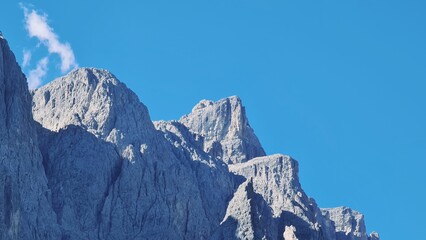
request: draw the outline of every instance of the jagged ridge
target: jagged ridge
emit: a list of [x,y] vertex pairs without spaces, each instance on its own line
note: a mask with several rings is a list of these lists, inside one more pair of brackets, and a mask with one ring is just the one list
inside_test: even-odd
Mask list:
[[37,123],[33,121],[31,113],[31,98],[22,73],[4,39],[0,39],[0,107],[1,161],[2,173],[0,199],[4,206],[0,211],[2,239],[244,239],[378,239],[376,232],[368,237],[359,213],[349,209],[319,209],[314,201],[303,192],[297,176],[298,168],[296,161],[285,155],[266,156],[264,151],[248,122],[243,105],[238,97],[225,98],[216,102],[203,100],[187,115],[176,121],[151,123],[147,109],[132,92],[112,74],[105,70],[90,68],[77,69],[66,75],[33,92],[32,105],[32,114]]

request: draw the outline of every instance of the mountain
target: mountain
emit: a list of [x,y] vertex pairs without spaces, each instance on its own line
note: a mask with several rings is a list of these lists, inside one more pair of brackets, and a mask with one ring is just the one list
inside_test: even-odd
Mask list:
[[367,236],[363,215],[349,208],[320,209],[312,198],[307,197],[299,182],[297,161],[286,155],[267,156],[249,123],[241,100],[237,96],[215,101],[203,100],[178,121],[151,121],[147,107],[141,103],[136,95],[107,70],[88,68],[77,69],[30,93],[25,78],[5,39],[0,36],[0,171],[0,203],[0,225],[1,239],[287,239],[328,239],[332,240],[349,239],[370,240],[379,239],[377,232]]
[[203,100],[194,107],[191,113],[182,117],[179,121],[184,125],[192,132],[203,137],[203,150],[216,158],[221,160],[226,163],[235,163],[244,162],[255,157],[264,156],[266,155],[257,137],[248,122],[241,100],[237,96],[226,98],[215,102],[208,100]]
[[[47,171],[47,177],[53,189],[63,188],[58,194],[54,203],[54,211],[61,217],[62,225],[66,230],[67,237],[75,238],[87,235],[91,239],[97,237],[101,239],[132,239],[139,236],[154,239],[208,239],[214,228],[218,226],[223,215],[227,201],[232,194],[234,185],[225,165],[215,159],[201,158],[192,159],[182,152],[184,148],[170,144],[161,132],[156,129],[150,119],[147,109],[128,88],[107,71],[89,68],[82,68],[54,81],[50,84],[33,92],[33,109],[34,119],[51,134],[46,134],[49,148],[44,153],[48,167],[53,165],[56,171]],[[99,145],[99,149],[110,148],[100,151],[107,156],[95,156],[99,152],[90,144],[80,143],[88,137],[96,138],[89,140]],[[92,214],[83,215],[78,212],[81,205],[91,205],[94,210]],[[82,187],[76,189],[79,197],[75,197],[75,186],[63,187],[70,182]],[[68,138],[70,143],[66,145],[63,140],[58,140],[58,134]],[[94,195],[87,187],[103,191]],[[93,157],[88,163],[87,152]],[[71,171],[79,174],[62,174]],[[70,163],[59,164],[65,160]],[[51,154],[57,152],[61,150],[61,154]]]
[[36,130],[36,124],[32,118],[31,105],[31,97],[28,90],[26,79],[15,59],[5,39],[0,36],[0,173],[0,205],[0,231],[1,239],[59,239],[60,231],[55,214],[49,201],[51,192],[48,187],[41,153],[38,146],[38,138]]

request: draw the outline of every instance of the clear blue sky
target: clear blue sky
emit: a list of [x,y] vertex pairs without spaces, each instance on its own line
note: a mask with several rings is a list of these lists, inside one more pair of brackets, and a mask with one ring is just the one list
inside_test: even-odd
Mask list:
[[[232,95],[239,95],[245,104],[250,122],[268,154],[284,153],[292,156],[300,162],[300,178],[305,191],[323,207],[346,205],[365,213],[368,231],[377,230],[384,240],[420,239],[424,234],[426,207],[426,21],[426,1],[359,0],[265,1],[238,0],[224,1],[82,1],[33,1],[34,8],[48,14],[49,23],[63,42],[69,42],[80,66],[91,66],[109,69],[139,95],[141,101],[148,106],[152,119],[176,119],[189,112],[198,101],[205,98],[215,100]],[[47,54],[45,47],[36,47],[37,40],[28,36],[23,23],[24,13],[15,0],[5,0],[0,3],[0,27],[21,63],[23,48],[33,52],[33,59],[25,71],[34,67],[36,61]],[[52,54],[45,82],[60,75],[58,58]]]

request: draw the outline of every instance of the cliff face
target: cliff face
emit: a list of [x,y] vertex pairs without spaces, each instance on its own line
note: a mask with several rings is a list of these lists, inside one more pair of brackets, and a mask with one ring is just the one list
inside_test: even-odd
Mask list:
[[298,163],[288,156],[278,154],[269,156],[256,158],[244,163],[234,164],[229,166],[230,171],[242,176],[248,179],[252,179],[254,191],[260,194],[270,208],[279,235],[282,236],[286,228],[296,228],[296,235],[301,239],[326,239],[330,240],[335,239],[335,235],[334,230],[327,224],[327,220],[322,215],[314,200],[309,198],[302,189],[298,177]]
[[42,156],[38,147],[38,141],[35,124],[32,118],[31,109],[31,97],[28,90],[26,79],[15,59],[5,39],[0,36],[0,173],[0,218],[0,239],[59,239],[60,231],[50,201],[51,192],[47,185],[47,181],[42,162]]
[[370,240],[379,239],[378,233],[374,232],[367,236],[366,227],[364,221],[364,216],[360,213],[347,207],[338,207],[336,208],[328,208],[320,209],[325,217],[333,221],[334,225],[335,225],[336,237],[337,240]]
[[5,40],[0,37],[0,169],[1,173],[0,184],[0,225],[1,239],[313,239],[360,239],[378,239],[377,233],[367,236],[362,215],[348,208],[319,209],[314,200],[305,194],[299,182],[297,162],[286,155],[267,156],[249,124],[241,100],[235,96],[214,102],[203,99],[193,110],[178,121],[151,122],[147,108],[139,101],[136,95],[108,71],[91,68],[80,68],[29,94],[26,80]]
[[[48,166],[52,166],[56,169],[48,172],[48,179],[56,188],[61,187],[64,193],[57,195],[59,203],[69,203],[67,216],[63,216],[64,206],[55,207],[55,211],[68,221],[63,223],[68,229],[67,236],[75,237],[87,234],[91,238],[131,239],[136,237],[147,237],[157,239],[172,239],[176,238],[197,239],[207,239],[214,228],[219,225],[227,201],[233,190],[233,181],[227,170],[226,166],[214,159],[209,159],[205,153],[197,157],[191,155],[185,147],[192,147],[192,140],[187,132],[170,128],[170,136],[180,140],[182,145],[172,145],[154,126],[145,107],[132,92],[107,71],[95,69],[84,68],[73,71],[69,74],[34,92],[33,103],[34,118],[41,123],[42,127],[51,131],[49,139],[49,148],[45,152]],[[84,200],[74,195],[73,185],[63,189],[65,183],[71,183],[96,188],[100,193],[88,192],[86,188],[79,188],[80,196],[89,201],[86,205],[94,206],[92,213],[82,215],[75,211]],[[89,222],[92,226],[86,230],[87,224],[76,227],[75,222]],[[68,177],[55,172],[71,172]],[[73,151],[62,151],[71,146]],[[66,160],[69,164],[57,164]],[[99,151],[106,156],[96,155]],[[93,157],[88,159],[86,152]],[[92,143],[81,143],[87,141]]]

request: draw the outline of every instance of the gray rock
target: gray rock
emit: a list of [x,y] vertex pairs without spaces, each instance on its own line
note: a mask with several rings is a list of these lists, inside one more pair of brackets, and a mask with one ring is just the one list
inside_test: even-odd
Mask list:
[[90,68],[82,68],[73,71],[65,76],[55,80],[43,87],[34,91],[33,96],[33,118],[45,128],[53,131],[57,131],[69,125],[74,125],[79,126],[98,137],[107,141],[120,145],[121,148],[126,148],[129,143],[136,141],[148,141],[153,137],[151,133],[155,130],[150,120],[147,108],[139,101],[138,97],[123,84],[117,80],[115,76],[106,70]]
[[292,226],[287,226],[286,225],[285,230],[283,234],[284,240],[298,240],[298,238],[296,236],[295,231],[296,233],[296,229],[295,227],[291,225]]
[[1,239],[276,239],[333,240],[348,239],[367,240],[380,239],[375,231],[367,236],[362,214],[347,208],[319,209],[314,200],[305,194],[298,179],[298,163],[286,155],[266,156],[246,117],[244,107],[236,96],[214,102],[203,100],[187,115],[176,121],[151,122],[148,111],[135,94],[108,71],[91,68],[78,69],[33,92],[32,100],[23,74],[3,37],[0,37],[0,185],[0,229]]
[[235,163],[244,162],[255,157],[266,155],[260,143],[253,130],[249,125],[243,105],[238,97],[234,96],[214,102],[207,100],[202,100],[193,108],[191,113],[182,117],[179,121],[184,125],[190,129],[190,131],[203,137],[203,147],[204,151],[226,163]]
[[52,205],[57,217],[57,221],[61,226],[63,234],[62,238],[69,239],[97,239],[100,220],[100,215],[110,188],[117,179],[121,170],[121,166],[123,161],[116,150],[113,144],[100,140],[91,134],[79,127],[71,125],[56,133],[40,127],[39,134],[41,140],[40,145],[41,146],[48,183]]
[[252,179],[249,179],[240,185],[229,204],[223,221],[222,222],[220,227],[212,238],[213,239],[277,239],[277,235],[276,224],[271,214],[271,210],[260,194],[254,192]]
[[367,234],[365,225],[364,220],[364,215],[358,212],[347,207],[337,207],[335,208],[325,208],[321,209],[324,216],[332,221],[335,225],[336,237],[337,240],[366,240],[379,239],[379,235],[373,231],[369,237]]
[[38,141],[34,122],[31,115],[31,97],[28,90],[26,79],[15,59],[5,39],[1,36],[0,41],[0,204],[0,239],[59,239],[59,232],[55,214],[48,200],[49,193],[47,182],[42,163],[42,156],[38,148]]
[[178,158],[185,159],[191,159],[191,169],[195,172],[204,207],[207,206],[205,210],[210,222],[212,229],[216,228],[224,216],[229,200],[237,186],[233,175],[229,173],[227,165],[204,152],[200,140],[200,136],[192,133],[184,126],[180,123],[176,121],[158,121],[153,123],[156,128],[164,133],[164,137],[174,146],[173,151]]
[[334,229],[330,229],[328,224],[322,215],[314,200],[308,197],[302,189],[298,177],[298,163],[288,156],[276,154],[276,155],[255,158],[247,162],[229,165],[229,169],[236,174],[243,176],[248,179],[253,179],[253,187],[255,192],[261,195],[266,202],[271,207],[273,217],[277,220],[278,236],[283,236],[286,227],[293,226],[296,228],[295,235],[300,239],[326,239],[328,240],[335,239],[334,233]]
[[[233,190],[233,183],[226,167],[219,162],[214,163],[205,156],[196,163],[190,154],[186,154],[183,146],[174,146],[164,137],[164,133],[156,130],[149,117],[146,107],[138,100],[137,96],[121,83],[108,71],[95,69],[84,68],[76,70],[65,76],[50,83],[34,92],[33,103],[34,118],[45,128],[55,132],[73,125],[83,129],[99,139],[113,145],[121,158],[120,169],[115,180],[110,183],[106,177],[92,183],[100,189],[108,188],[102,207],[96,214],[99,236],[103,239],[123,239],[148,237],[152,239],[207,239],[214,228],[218,226],[223,216],[227,202]],[[99,176],[110,176],[111,172],[106,163],[100,163],[97,169]],[[56,175],[57,179],[51,180],[64,186],[62,175]],[[93,199],[91,205],[98,205],[99,198]],[[65,199],[64,202],[74,202],[74,199]],[[65,147],[53,145],[53,149]],[[113,156],[108,157],[113,160],[117,158]],[[97,161],[105,161],[99,157]],[[73,154],[70,158],[76,158]]]
[[380,240],[379,234],[377,232],[373,231],[374,232],[370,233],[369,238],[369,240]]

